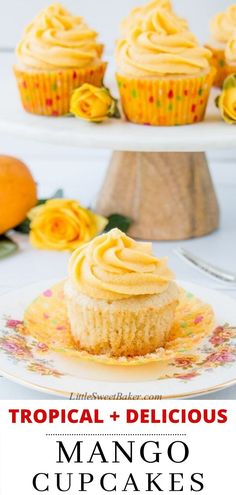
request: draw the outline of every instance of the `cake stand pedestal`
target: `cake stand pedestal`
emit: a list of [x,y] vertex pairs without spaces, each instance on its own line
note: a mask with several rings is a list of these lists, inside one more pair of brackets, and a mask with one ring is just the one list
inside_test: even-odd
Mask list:
[[72,118],[50,118],[34,116],[24,112],[20,105],[15,83],[12,77],[1,87],[0,98],[0,132],[57,145],[64,145],[77,148],[101,148],[115,150],[105,181],[97,202],[98,211],[103,214],[120,213],[131,217],[134,221],[129,234],[141,239],[160,240],[178,240],[206,235],[219,227],[219,210],[205,154],[209,150],[236,148],[236,126],[228,126],[222,121],[214,104],[216,94],[212,93],[205,120],[201,123],[189,126],[169,127],[154,127],[137,125],[121,120],[109,120],[100,125],[96,125]]
[[129,232],[133,236],[141,239],[162,240],[179,240],[202,236],[210,233],[219,227],[219,209],[205,154],[200,152],[196,153],[184,152],[172,153],[119,152],[113,154],[106,178],[97,202],[97,211],[106,216],[115,212],[128,216],[134,220]]

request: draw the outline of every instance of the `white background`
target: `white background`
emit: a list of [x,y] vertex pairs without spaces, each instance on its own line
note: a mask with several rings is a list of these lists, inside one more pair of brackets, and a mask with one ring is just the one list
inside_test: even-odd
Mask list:
[[[23,139],[0,135],[0,154],[13,154],[24,160],[30,167],[39,186],[39,194],[46,197],[62,185],[67,196],[78,198],[85,205],[91,205],[94,201],[105,174],[110,155],[107,150],[79,150],[40,144]],[[181,244],[205,259],[236,273],[235,247],[236,243],[236,221],[235,217],[236,203],[236,152],[226,151],[222,153],[215,153],[213,149],[209,156],[211,170],[221,206],[221,229],[210,236],[181,243],[157,243],[154,248],[157,255],[169,255],[170,264],[179,279],[183,279],[218,289],[223,289],[230,295],[236,296],[236,292],[232,292],[227,288],[197,272],[174,255],[174,248]],[[63,253],[38,252],[30,248],[26,237],[17,236],[20,247],[20,254],[0,262],[0,294],[20,286],[56,277],[64,278],[67,268],[68,255]],[[102,37],[108,44],[108,50],[112,55],[112,47],[117,31],[119,20],[133,6],[143,3],[139,0],[64,0],[63,4],[86,16],[87,21],[102,33]],[[7,47],[13,49],[25,24],[44,6],[49,4],[49,0],[1,0],[0,23],[0,48]],[[178,10],[191,20],[191,25],[203,41],[207,36],[207,28],[210,15],[229,4],[226,0],[175,0],[175,5]],[[13,384],[2,378],[0,382],[0,398],[25,398],[48,397]],[[13,54],[2,53],[0,57],[0,88],[12,81]],[[236,387],[213,395],[214,398],[236,398]]]
[[[55,403],[47,401],[23,403],[9,401],[1,409],[0,434],[1,438],[0,453],[0,481],[1,495],[7,495],[18,493],[29,495],[36,493],[32,488],[32,477],[39,472],[62,472],[66,473],[91,472],[97,477],[106,472],[117,472],[117,478],[124,483],[131,471],[140,483],[145,477],[145,473],[164,473],[168,480],[168,472],[183,472],[187,479],[195,472],[204,473],[205,487],[201,495],[232,495],[235,490],[235,458],[233,448],[236,440],[235,419],[236,407],[234,402],[228,403],[207,401],[204,403],[196,401],[193,409],[228,409],[228,422],[224,424],[207,424],[203,422],[198,424],[179,424],[175,425],[143,424],[138,423],[126,424],[126,408],[140,410],[143,406],[134,401],[82,402],[73,403],[73,407],[80,410],[88,408],[92,411],[99,407],[101,417],[105,420],[104,424],[60,425],[59,421],[55,424],[12,425],[7,414],[8,408],[46,409],[55,407]],[[160,463],[148,464],[140,460],[137,447],[133,449],[137,455],[134,463],[122,462],[118,464],[101,464],[99,460],[94,460],[94,464],[76,464],[72,463],[56,464],[58,453],[57,440],[62,440],[69,452],[73,451],[76,441],[83,440],[82,452],[84,453],[83,459],[89,459],[95,443],[99,440],[108,458],[112,461],[112,440],[118,440],[125,448],[127,440],[134,440],[139,447],[146,441],[159,441],[160,449],[163,453],[160,459]],[[184,441],[189,445],[190,457],[182,464],[175,464],[169,461],[166,452],[169,445],[175,440]],[[145,408],[150,410],[155,408],[160,418],[160,409],[192,409],[192,403],[174,401],[170,402],[162,402],[155,406],[153,402],[146,401]],[[69,437],[58,436],[54,437],[45,437],[45,434],[75,434],[79,433],[94,434],[115,434],[115,437],[83,437],[79,436]],[[86,493],[99,495],[103,493],[95,484]],[[120,415],[118,422],[112,422],[109,417],[116,410]],[[70,409],[72,404],[63,402],[57,402],[56,407]],[[140,427],[143,436],[118,437],[118,434],[140,434]],[[187,436],[160,436],[164,434],[183,434]],[[167,481],[164,483],[165,493],[169,493]],[[75,488],[67,493],[77,493],[79,488]],[[146,437],[145,433],[161,435]],[[60,493],[55,490],[51,489],[49,493]],[[183,493],[190,493],[190,489],[186,489]],[[139,492],[145,494],[145,488]],[[131,488],[127,493],[134,493]],[[149,454],[156,449],[150,449]],[[116,491],[121,494],[121,489]]]
[[[107,45],[111,48],[118,33],[118,25],[121,18],[127,14],[131,8],[145,3],[145,0],[65,0],[61,0],[62,4],[70,9],[74,12],[84,16],[89,24],[101,33],[101,37]],[[31,21],[33,16],[41,9],[53,2],[49,0],[1,0],[0,33],[0,46],[11,47],[15,45],[26,23]],[[208,24],[210,17],[219,10],[223,9],[231,3],[226,0],[174,0],[173,3],[177,11],[182,15],[188,18],[192,29],[199,37],[203,42],[208,36]]]

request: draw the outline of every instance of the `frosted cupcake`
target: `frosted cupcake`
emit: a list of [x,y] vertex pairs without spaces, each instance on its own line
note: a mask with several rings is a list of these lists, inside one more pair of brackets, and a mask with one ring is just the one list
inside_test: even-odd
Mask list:
[[74,89],[87,82],[101,87],[106,67],[106,63],[101,60],[103,46],[97,42],[97,33],[89,28],[81,17],[73,16],[59,4],[54,4],[42,11],[25,30],[22,39],[18,45],[16,51],[18,62],[14,69],[23,106],[26,111],[40,115],[57,116],[69,113],[69,104],[71,95]]
[[225,77],[236,73],[236,30],[233,35],[228,42],[226,46],[225,53],[225,64],[226,62],[225,69]]
[[[133,8],[127,17],[122,21],[121,26],[121,33],[125,36],[135,27],[136,27],[138,23],[142,23],[143,16],[145,16],[157,8],[162,8],[170,12],[172,11],[172,2],[169,0],[154,0],[140,7]],[[186,27],[188,23],[183,19],[182,21]]]
[[153,352],[158,348],[164,346],[169,334],[178,302],[179,293],[171,272],[167,266],[166,259],[158,259],[153,255],[151,243],[136,242],[117,229],[100,236],[75,251],[72,256],[69,265],[69,276],[65,286],[65,295],[72,335],[79,348],[94,354],[104,354],[116,356],[138,356]]
[[203,119],[214,75],[214,71],[210,65],[211,52],[199,44],[195,37],[186,27],[182,20],[171,12],[161,8],[156,8],[144,15],[141,24],[140,20],[117,44],[116,51],[116,63],[118,70],[117,77],[123,109],[127,119],[135,123],[153,125],[168,126],[197,123]]
[[214,86],[221,87],[226,76],[225,69],[226,63],[225,56],[225,52],[226,46],[233,34],[236,29],[236,3],[227,8],[224,12],[221,12],[215,15],[211,22],[210,26],[211,38],[207,45],[207,46],[212,52],[212,64],[216,70],[216,74],[214,82]]

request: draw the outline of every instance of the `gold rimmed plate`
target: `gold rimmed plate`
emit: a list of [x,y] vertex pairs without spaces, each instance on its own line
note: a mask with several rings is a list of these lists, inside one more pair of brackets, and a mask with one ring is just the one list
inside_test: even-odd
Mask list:
[[[119,362],[111,363],[96,359],[92,356],[79,356],[74,352],[64,352],[66,347],[58,344],[62,342],[62,335],[65,331],[62,319],[63,296],[61,294],[61,304],[51,312],[52,306],[52,297],[56,287],[61,290],[60,283],[55,285],[55,280],[29,286],[0,297],[0,372],[8,378],[31,388],[60,396],[70,396],[70,394],[93,394],[96,398],[107,396],[115,397],[119,394],[152,398],[159,396],[164,398],[185,397],[211,392],[233,384],[236,377],[236,308],[233,300],[217,292],[192,284],[181,282],[181,286],[185,289],[188,301],[199,299],[212,306],[215,314],[215,322],[205,338],[188,347],[180,349],[166,359],[153,358],[139,366],[121,366]],[[26,308],[37,306],[39,298],[43,298],[43,312],[35,314],[38,326],[47,330],[53,325],[56,331],[50,344],[39,335],[30,333],[27,324],[23,322]],[[202,315],[199,307],[195,316],[196,330],[194,337],[192,326],[189,330],[189,341],[192,342],[198,332],[197,325],[203,325]],[[186,331],[186,321],[182,319],[182,331]],[[200,309],[208,307],[204,305]]]

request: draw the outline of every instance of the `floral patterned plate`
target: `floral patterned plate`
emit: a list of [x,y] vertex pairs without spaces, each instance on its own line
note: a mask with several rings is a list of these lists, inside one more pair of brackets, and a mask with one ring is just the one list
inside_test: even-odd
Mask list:
[[154,398],[158,396],[165,398],[174,398],[189,397],[211,392],[221,389],[236,383],[236,310],[235,301],[217,292],[192,284],[181,282],[181,286],[197,297],[212,305],[216,316],[216,326],[211,335],[203,341],[199,347],[173,359],[172,362],[154,362],[138,367],[108,366],[104,364],[90,361],[83,361],[58,353],[50,351],[44,343],[35,340],[25,334],[23,320],[24,311],[34,298],[44,291],[47,295],[47,289],[58,281],[54,280],[29,286],[5,295],[0,298],[0,373],[10,379],[31,388],[52,394],[68,397],[72,394],[91,394],[96,398],[103,398],[108,395],[116,398],[121,394],[128,398],[129,394],[143,398]]

